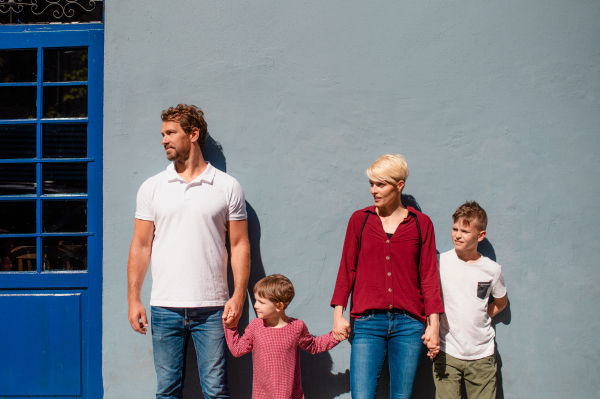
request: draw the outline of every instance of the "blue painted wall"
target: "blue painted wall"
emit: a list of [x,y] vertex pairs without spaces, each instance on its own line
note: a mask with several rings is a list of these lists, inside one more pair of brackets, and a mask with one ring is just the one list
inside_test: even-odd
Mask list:
[[[596,249],[599,238],[600,157],[600,1],[565,1],[411,2],[222,2],[134,0],[106,2],[105,50],[103,382],[106,398],[145,398],[153,396],[155,384],[150,337],[133,333],[127,320],[126,267],[137,189],[146,178],[164,169],[167,163],[160,142],[160,111],[179,102],[195,103],[205,111],[212,142],[208,157],[242,183],[251,211],[254,279],[279,271],[292,279],[298,293],[288,312],[306,321],[314,335],[330,331],[332,311],[328,306],[338,267],[347,220],[354,210],[372,204],[364,170],[382,153],[402,153],[411,168],[406,190],[435,223],[439,252],[451,249],[451,213],[466,199],[476,199],[489,213],[487,252],[503,265],[511,306],[496,322],[497,342],[502,364],[500,398],[529,398],[595,397],[600,387],[596,338],[600,325],[600,315],[592,301],[598,298],[600,278]],[[303,357],[305,390],[315,398],[350,397],[347,389],[350,346],[347,342],[317,358]],[[231,387],[235,398],[249,398],[250,358],[231,363]],[[432,398],[430,367],[424,363],[417,388],[417,397]],[[142,299],[148,303],[151,280],[147,279]],[[191,379],[185,395],[196,389]]]

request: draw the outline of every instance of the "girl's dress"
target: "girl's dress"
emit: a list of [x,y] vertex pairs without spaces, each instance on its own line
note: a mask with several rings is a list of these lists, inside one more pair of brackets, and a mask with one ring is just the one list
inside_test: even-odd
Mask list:
[[279,328],[269,327],[263,319],[256,318],[246,327],[244,335],[240,337],[236,328],[232,329],[225,327],[225,334],[228,346],[233,356],[239,357],[253,350],[253,399],[304,399],[301,381],[300,364],[300,348],[312,354],[320,353],[331,349],[339,343],[333,336],[332,332],[318,337],[311,336],[303,321],[292,318],[286,326]]

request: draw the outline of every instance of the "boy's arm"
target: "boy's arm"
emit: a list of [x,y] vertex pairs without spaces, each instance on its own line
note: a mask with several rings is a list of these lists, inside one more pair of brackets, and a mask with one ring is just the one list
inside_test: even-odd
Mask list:
[[303,322],[303,328],[299,340],[299,347],[305,351],[310,353],[315,354],[323,352],[330,350],[341,342],[335,339],[332,332],[321,336],[315,337],[310,334],[305,324]]
[[228,328],[225,323],[223,320],[223,326],[225,334],[226,341],[231,353],[235,357],[239,357],[253,350],[253,329],[252,324],[248,325],[244,334],[241,338],[238,332],[237,327],[232,328]]
[[507,295],[502,296],[504,297],[498,298],[494,298],[493,302],[492,302],[488,305],[488,309],[487,312],[490,317],[493,317],[499,313],[504,309],[505,309],[508,303],[508,299]]

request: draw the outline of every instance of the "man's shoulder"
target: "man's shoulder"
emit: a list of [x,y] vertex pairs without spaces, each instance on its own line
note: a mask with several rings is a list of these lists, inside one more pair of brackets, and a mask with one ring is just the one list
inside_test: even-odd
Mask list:
[[162,171],[154,175],[149,177],[144,181],[140,187],[140,188],[144,187],[144,188],[156,186],[159,182],[165,179],[166,179],[166,174],[168,173],[167,169]]

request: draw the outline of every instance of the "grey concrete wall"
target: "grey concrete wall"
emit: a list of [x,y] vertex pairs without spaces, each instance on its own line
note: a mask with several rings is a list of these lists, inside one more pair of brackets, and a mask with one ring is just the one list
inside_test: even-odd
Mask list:
[[[372,204],[364,170],[382,153],[401,153],[407,158],[411,172],[405,190],[434,221],[439,252],[451,249],[451,214],[464,200],[475,199],[489,212],[488,243],[482,250],[502,263],[511,305],[496,321],[497,345],[501,361],[499,398],[595,397],[600,388],[598,335],[600,315],[594,303],[600,291],[597,258],[599,230],[600,2],[555,0],[462,2],[405,1],[387,2],[308,1],[302,2],[126,1],[106,1],[106,54],[105,58],[103,379],[106,398],[147,398],[153,395],[155,384],[150,337],[134,333],[127,322],[126,261],[132,233],[136,191],[142,182],[168,165],[160,143],[160,110],[180,102],[196,104],[205,111],[212,142],[207,157],[242,183],[250,206],[254,280],[277,271],[291,277],[298,293],[288,312],[304,320],[314,334],[328,333],[332,324],[330,301],[339,263],[347,220],[354,210]],[[349,398],[348,376],[350,345],[346,341],[326,355],[303,356],[303,377],[308,398]],[[249,355],[231,363],[231,387],[235,398],[250,398],[251,361]],[[432,398],[432,379],[427,362],[422,364],[415,397]],[[198,389],[188,362],[187,399]],[[144,287],[143,300],[148,304],[150,279]]]

